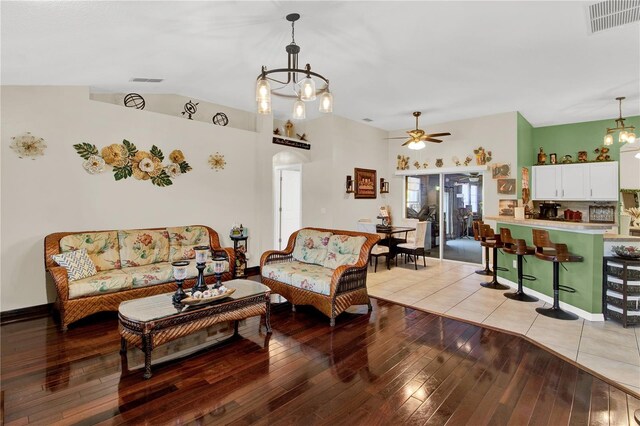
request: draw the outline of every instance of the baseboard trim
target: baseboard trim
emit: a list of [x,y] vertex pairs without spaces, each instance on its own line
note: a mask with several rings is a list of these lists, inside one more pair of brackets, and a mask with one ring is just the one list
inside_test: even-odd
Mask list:
[[[572,312],[580,317],[590,321],[604,321],[604,314],[591,313],[581,309],[568,304],[564,302],[560,301],[559,304],[561,308],[569,312]],[[525,286],[523,286],[527,293],[531,295],[536,297],[542,301],[553,304],[553,298],[549,296],[529,288]],[[499,282],[507,285],[514,289],[517,289],[517,284],[505,278],[499,277]]]
[[49,303],[47,304],[39,305],[23,308],[7,311],[0,312],[0,325],[3,325],[16,322],[29,320],[48,316],[51,314],[53,307],[53,303]]

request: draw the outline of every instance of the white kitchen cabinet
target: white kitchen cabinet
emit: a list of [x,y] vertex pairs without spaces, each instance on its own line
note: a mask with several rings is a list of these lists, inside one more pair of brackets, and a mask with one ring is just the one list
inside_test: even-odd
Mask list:
[[608,200],[617,201],[619,198],[618,173],[618,162],[605,162],[601,163],[589,163],[590,174],[589,176],[590,188],[589,199],[596,200]]
[[604,162],[600,163],[588,163],[561,165],[532,166],[532,200],[572,200],[617,201],[619,189],[618,180],[618,162]]
[[584,200],[589,199],[589,167],[587,167],[583,164],[572,164],[568,165],[563,165],[559,166],[561,176],[560,179],[561,183],[558,189],[558,192],[561,200]]
[[534,166],[532,172],[532,191],[531,196],[533,200],[553,200],[559,198],[558,187],[560,186],[559,177],[560,179],[559,167],[553,166]]

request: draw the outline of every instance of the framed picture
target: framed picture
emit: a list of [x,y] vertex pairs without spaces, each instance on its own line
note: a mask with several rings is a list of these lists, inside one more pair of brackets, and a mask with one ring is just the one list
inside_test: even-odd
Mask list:
[[495,179],[505,178],[510,177],[511,172],[511,168],[510,164],[495,164],[493,165],[492,166],[492,178]]
[[377,180],[376,175],[376,170],[355,168],[354,170],[355,182],[355,198],[369,199],[373,199],[377,198],[377,188],[376,184]]
[[515,195],[516,191],[516,179],[497,179],[497,190],[498,194],[509,195]]
[[514,208],[517,207],[518,201],[515,199],[500,199],[499,202],[499,216],[506,216],[513,217],[515,213],[515,212]]

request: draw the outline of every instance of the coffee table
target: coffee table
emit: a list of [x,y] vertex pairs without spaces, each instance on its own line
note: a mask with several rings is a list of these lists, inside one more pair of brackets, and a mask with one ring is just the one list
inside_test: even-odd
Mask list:
[[254,316],[265,315],[265,324],[267,333],[271,333],[270,320],[270,289],[266,286],[251,280],[238,279],[224,282],[225,287],[237,289],[234,293],[228,297],[205,305],[184,307],[178,310],[172,303],[173,292],[122,302],[118,309],[119,330],[121,337],[121,354],[126,354],[128,344],[138,347],[145,353],[145,371],[143,377],[148,380],[151,376],[151,352],[156,347],[221,322],[234,321],[234,336],[238,335],[238,321]]

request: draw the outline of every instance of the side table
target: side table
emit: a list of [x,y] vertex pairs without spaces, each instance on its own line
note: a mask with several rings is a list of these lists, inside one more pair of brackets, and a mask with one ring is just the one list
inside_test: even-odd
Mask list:
[[235,278],[243,278],[247,275],[245,274],[247,263],[246,255],[247,249],[247,244],[248,236],[239,236],[229,235],[234,244],[235,259]]

